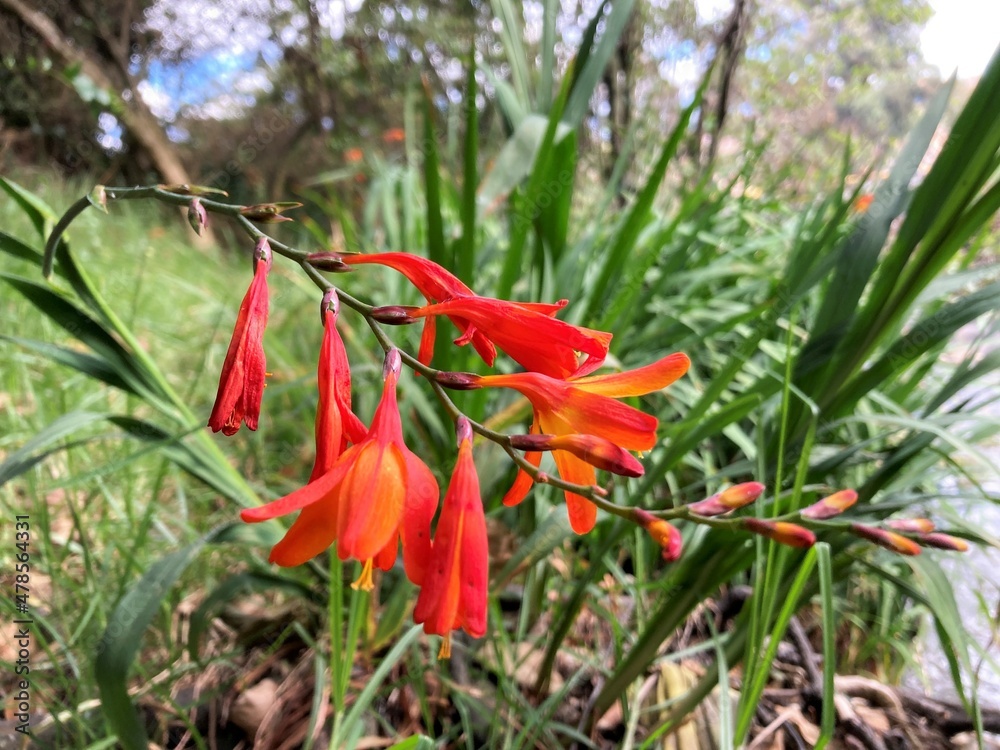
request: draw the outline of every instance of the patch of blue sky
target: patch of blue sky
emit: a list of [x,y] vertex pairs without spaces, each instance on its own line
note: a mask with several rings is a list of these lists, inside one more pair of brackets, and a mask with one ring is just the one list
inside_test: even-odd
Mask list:
[[232,92],[239,79],[257,67],[258,52],[245,51],[237,54],[230,53],[210,54],[176,63],[165,63],[156,59],[150,62],[146,78],[150,85],[168,98],[175,111],[185,107],[203,104],[223,94]]

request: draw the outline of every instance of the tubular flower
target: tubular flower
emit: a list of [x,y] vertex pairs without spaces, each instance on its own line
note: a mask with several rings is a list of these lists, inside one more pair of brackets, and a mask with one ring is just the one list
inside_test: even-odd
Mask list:
[[[690,362],[684,353],[674,353],[649,365],[626,372],[590,376],[563,381],[535,372],[482,376],[464,375],[461,388],[502,387],[517,390],[531,402],[534,414],[531,432],[560,436],[578,433],[597,435],[626,450],[643,451],[651,449],[656,443],[657,418],[615,400],[626,397],[642,395],[664,388],[687,372]],[[594,467],[573,453],[558,449],[551,452],[561,478],[576,485],[595,485],[597,476]],[[596,505],[578,494],[565,492],[571,527],[578,533],[588,533],[596,521]],[[505,505],[515,505],[523,499],[532,485],[532,478],[522,470],[504,498]],[[537,467],[541,457],[540,453],[530,452],[524,457]]]
[[[455,276],[436,263],[420,256],[401,252],[353,254],[340,256],[340,261],[349,266],[368,264],[384,265],[402,273],[425,298],[428,303],[435,303],[462,296],[475,297],[475,292]],[[471,342],[477,352],[487,365],[492,366],[496,356],[496,349],[487,337],[475,329],[469,321],[457,316],[448,316],[454,325],[461,331],[462,337]],[[434,317],[426,317],[418,354],[418,361],[429,366],[433,353],[436,333]]]
[[208,424],[214,432],[222,431],[227,436],[235,434],[244,421],[250,430],[257,430],[266,373],[266,361],[262,340],[269,313],[267,276],[272,264],[272,252],[265,237],[257,242],[254,252],[254,277],[240,307],[236,323],[222,369],[217,396]]
[[433,549],[422,587],[413,614],[414,623],[423,623],[425,633],[444,636],[439,658],[447,658],[450,654],[450,633],[460,627],[473,637],[481,637],[486,633],[488,578],[488,540],[478,478],[472,455],[472,431],[468,420],[461,416],[458,421],[459,455],[444,501],[433,543]]
[[345,348],[336,326],[339,312],[339,299],[335,291],[331,289],[324,295],[321,307],[321,313],[324,330],[317,371],[318,391],[318,404],[315,426],[316,456],[309,482],[313,481],[332,469],[337,459],[347,447],[347,443],[358,444],[367,436],[367,429],[351,409],[351,374]]
[[[519,303],[477,296],[473,297],[459,297],[407,311],[412,318],[446,315],[467,321],[473,326],[454,342],[459,345],[467,344],[475,334],[481,333],[527,370],[562,379],[587,375],[602,365],[607,355],[613,334],[572,325],[551,316],[566,304],[565,300],[555,304],[539,303]],[[586,356],[578,362],[577,351]]]
[[259,508],[244,510],[240,517],[247,522],[260,522],[299,510],[303,511],[284,537],[271,551],[269,560],[283,566],[293,566],[306,562],[336,541],[340,559],[354,558],[364,563],[362,575],[355,584],[356,588],[371,589],[373,564],[386,571],[394,564],[400,537],[403,543],[404,564],[408,577],[417,585],[421,582],[430,552],[430,524],[438,499],[438,486],[428,467],[404,445],[396,396],[396,386],[400,370],[400,354],[394,348],[386,356],[383,393],[366,437],[340,455],[329,470],[302,488]]

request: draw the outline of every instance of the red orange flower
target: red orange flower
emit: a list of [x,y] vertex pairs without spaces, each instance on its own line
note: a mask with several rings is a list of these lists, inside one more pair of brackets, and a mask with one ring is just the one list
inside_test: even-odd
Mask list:
[[401,535],[406,573],[417,585],[421,582],[430,552],[430,523],[436,508],[438,487],[433,475],[424,463],[404,445],[396,396],[396,385],[400,370],[400,354],[394,348],[386,356],[383,393],[366,438],[346,450],[326,473],[303,487],[262,507],[245,510],[240,515],[245,522],[259,522],[297,511],[302,511],[285,536],[271,551],[269,560],[283,566],[294,566],[309,560],[336,541],[340,559],[354,558],[364,563],[364,570],[355,587],[371,589],[373,564],[386,571],[394,564]]
[[337,459],[346,448],[348,442],[356,444],[364,440],[367,434],[367,428],[353,412],[351,406],[351,372],[344,345],[337,329],[337,320],[339,312],[339,298],[334,290],[329,290],[323,297],[321,312],[324,328],[324,334],[319,358],[317,378],[318,384],[318,404],[315,425],[316,456],[309,482],[313,481],[332,469]]
[[[481,376],[468,375],[464,379],[464,387],[503,387],[517,390],[531,402],[534,412],[532,432],[556,435],[581,434],[599,435],[622,448],[635,451],[649,450],[655,445],[658,419],[616,400],[625,397],[642,395],[664,388],[687,372],[690,362],[685,354],[675,353],[649,365],[631,371],[578,378],[563,381],[535,372]],[[594,467],[577,456],[564,450],[553,450],[552,455],[562,480],[581,485],[593,485],[597,481]],[[584,497],[570,492],[565,492],[571,526],[578,533],[587,533],[596,522],[596,506]],[[532,478],[522,470],[504,499],[506,505],[515,505],[522,500],[532,485]],[[540,453],[528,452],[525,457],[537,466],[540,460]]]
[[[565,304],[564,300],[554,304],[539,303],[527,304],[476,296],[472,297],[462,296],[407,311],[412,318],[445,315],[467,321],[474,327],[474,332],[485,336],[527,370],[562,379],[586,375],[600,367],[607,355],[612,334],[576,326],[552,317]],[[468,331],[454,343],[461,345],[470,342],[472,334]],[[577,351],[585,355],[583,361],[578,361]]]
[[444,501],[434,540],[430,561],[413,614],[414,623],[423,623],[426,633],[444,636],[439,658],[447,658],[450,654],[450,633],[460,627],[473,637],[481,637],[486,633],[488,580],[488,541],[478,478],[472,456],[472,431],[468,419],[460,417],[458,421],[459,455]]
[[240,307],[234,330],[222,369],[217,396],[208,425],[215,432],[221,431],[226,435],[234,435],[244,421],[250,430],[257,430],[266,373],[266,361],[262,340],[269,313],[267,274],[272,264],[272,254],[268,241],[263,237],[257,244],[254,251],[254,277]]
[[[476,296],[472,289],[440,265],[420,256],[399,252],[365,254],[348,254],[340,256],[340,260],[349,266],[368,264],[375,264],[389,267],[403,274],[425,298],[430,303],[440,302],[454,297],[465,296]],[[461,331],[462,337],[471,343],[487,365],[492,366],[495,360],[496,349],[486,336],[474,329],[468,321],[456,316],[448,316],[454,325]],[[417,359],[424,364],[430,364],[435,342],[435,317],[426,317]]]

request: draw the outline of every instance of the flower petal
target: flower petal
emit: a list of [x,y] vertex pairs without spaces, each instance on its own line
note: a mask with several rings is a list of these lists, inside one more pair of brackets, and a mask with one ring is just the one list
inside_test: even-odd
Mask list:
[[335,492],[328,502],[320,502],[306,507],[288,530],[285,535],[271,550],[269,561],[284,567],[291,567],[305,563],[328,548],[334,543],[336,535],[336,511],[329,508],[329,503],[336,504]]
[[623,372],[584,377],[573,380],[573,385],[590,393],[617,398],[644,395],[668,386],[686,373],[690,365],[690,359],[684,353],[673,353],[649,365]]
[[[596,484],[596,473],[593,467],[565,451],[557,450],[552,453],[561,478],[569,483],[591,486]],[[579,534],[587,533],[595,526],[597,508],[591,501],[577,494],[566,491],[565,495],[570,523],[573,530]]]
[[352,465],[359,446],[353,446],[340,457],[332,470],[306,485],[283,497],[262,506],[242,510],[240,516],[243,521],[249,523],[261,522],[297,511],[328,498],[336,489]]

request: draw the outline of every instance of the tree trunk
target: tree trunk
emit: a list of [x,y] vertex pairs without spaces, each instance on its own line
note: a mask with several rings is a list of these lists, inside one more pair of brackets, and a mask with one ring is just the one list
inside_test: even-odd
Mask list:
[[120,105],[118,113],[123,125],[148,155],[164,181],[173,184],[183,184],[192,182],[188,172],[177,155],[163,128],[145,104],[138,92],[134,90],[130,101],[122,101],[120,87],[116,86],[111,76],[86,52],[77,48],[45,14],[30,7],[21,0],[0,0],[0,5],[12,12],[27,26],[35,32],[52,53],[68,64],[80,64],[80,70],[98,86],[110,92]]

